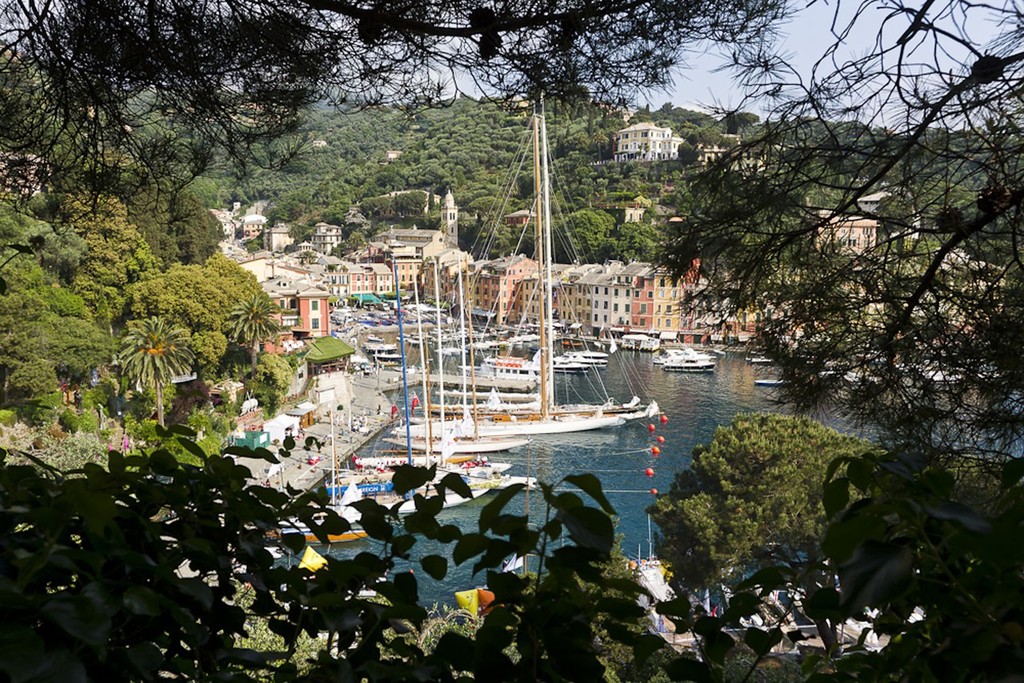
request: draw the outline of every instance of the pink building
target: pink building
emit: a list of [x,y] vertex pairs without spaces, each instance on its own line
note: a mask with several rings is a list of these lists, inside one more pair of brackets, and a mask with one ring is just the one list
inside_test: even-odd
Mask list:
[[635,262],[628,265],[623,271],[633,278],[633,292],[631,304],[631,310],[630,329],[636,331],[655,331],[655,294],[656,270],[648,264]]
[[279,343],[269,350],[288,350],[292,342],[318,337],[330,335],[329,292],[321,287],[302,281],[281,277],[277,277],[263,283],[264,290],[281,311],[279,321],[282,327],[282,332]]
[[473,308],[495,313],[493,319],[496,324],[504,324],[509,317],[516,299],[518,286],[526,276],[536,276],[538,269],[537,262],[523,255],[516,254],[498,259],[476,262],[476,271],[472,277],[471,291]]

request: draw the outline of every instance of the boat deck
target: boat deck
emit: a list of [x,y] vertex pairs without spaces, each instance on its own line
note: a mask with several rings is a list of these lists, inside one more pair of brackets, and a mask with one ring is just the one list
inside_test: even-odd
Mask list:
[[[485,399],[491,388],[495,388],[500,391],[521,392],[530,392],[535,390],[537,386],[537,381],[516,380],[503,378],[483,377],[478,375],[476,379],[477,393]],[[427,381],[433,385],[443,381],[446,388],[448,387],[461,389],[463,382],[463,374],[447,373],[440,375],[431,373]],[[409,385],[414,386],[422,381],[422,373],[412,373],[409,378]]]

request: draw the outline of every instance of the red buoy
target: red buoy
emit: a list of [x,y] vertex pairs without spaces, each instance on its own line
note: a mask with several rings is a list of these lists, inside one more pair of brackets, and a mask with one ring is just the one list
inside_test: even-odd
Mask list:
[[661,449],[657,446],[651,447],[651,451],[654,456],[656,456],[660,455]]
[[651,487],[650,492],[653,495],[657,495],[658,493],[658,489],[654,488],[652,488]]
[[648,427],[649,432],[653,432],[657,429],[656,428],[655,424],[649,424]]
[[665,443],[665,437],[660,435],[656,439],[658,443],[661,444]]
[[649,477],[653,477],[655,472],[654,472],[653,468],[648,468],[645,470],[645,474]]
[[660,420],[661,424],[667,424],[668,420],[668,419],[667,415],[662,414],[664,415],[661,415]]

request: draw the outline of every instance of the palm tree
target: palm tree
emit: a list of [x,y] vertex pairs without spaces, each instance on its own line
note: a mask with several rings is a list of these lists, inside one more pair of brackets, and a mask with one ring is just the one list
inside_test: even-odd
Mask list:
[[258,292],[237,304],[229,314],[228,327],[229,333],[239,344],[250,347],[251,373],[255,376],[260,343],[276,336],[282,328],[274,316],[278,313],[278,309],[265,293]]
[[151,317],[132,324],[122,341],[118,359],[125,373],[129,378],[155,387],[158,423],[164,427],[163,387],[172,377],[186,373],[191,367],[194,355],[188,344],[188,334],[184,329],[173,327],[159,317]]

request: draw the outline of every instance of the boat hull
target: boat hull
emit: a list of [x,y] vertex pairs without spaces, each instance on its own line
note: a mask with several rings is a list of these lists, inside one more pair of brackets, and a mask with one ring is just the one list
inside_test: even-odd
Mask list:
[[[526,436],[569,433],[620,426],[626,423],[627,419],[622,415],[579,416],[568,415],[545,418],[526,418],[520,419],[514,415],[496,416],[489,420],[482,420],[475,429],[482,436],[494,436],[507,435]],[[425,425],[412,425],[413,430],[425,430]]]
[[695,364],[691,365],[683,364],[676,364],[668,362],[664,362],[662,365],[662,369],[666,371],[677,372],[702,373],[709,372],[713,372],[715,368],[715,364]]
[[[473,439],[457,438],[451,446],[451,452],[456,455],[463,454],[473,454],[503,452],[526,445],[530,441],[526,439],[483,439],[479,440]],[[427,452],[427,438],[412,438],[412,450],[418,452]],[[406,440],[401,437],[390,437],[383,440],[395,445],[406,446]],[[436,454],[442,452],[442,445],[440,440],[434,439],[431,445],[431,452]],[[455,463],[463,462],[473,459],[468,457],[460,459],[449,457],[447,461]]]

